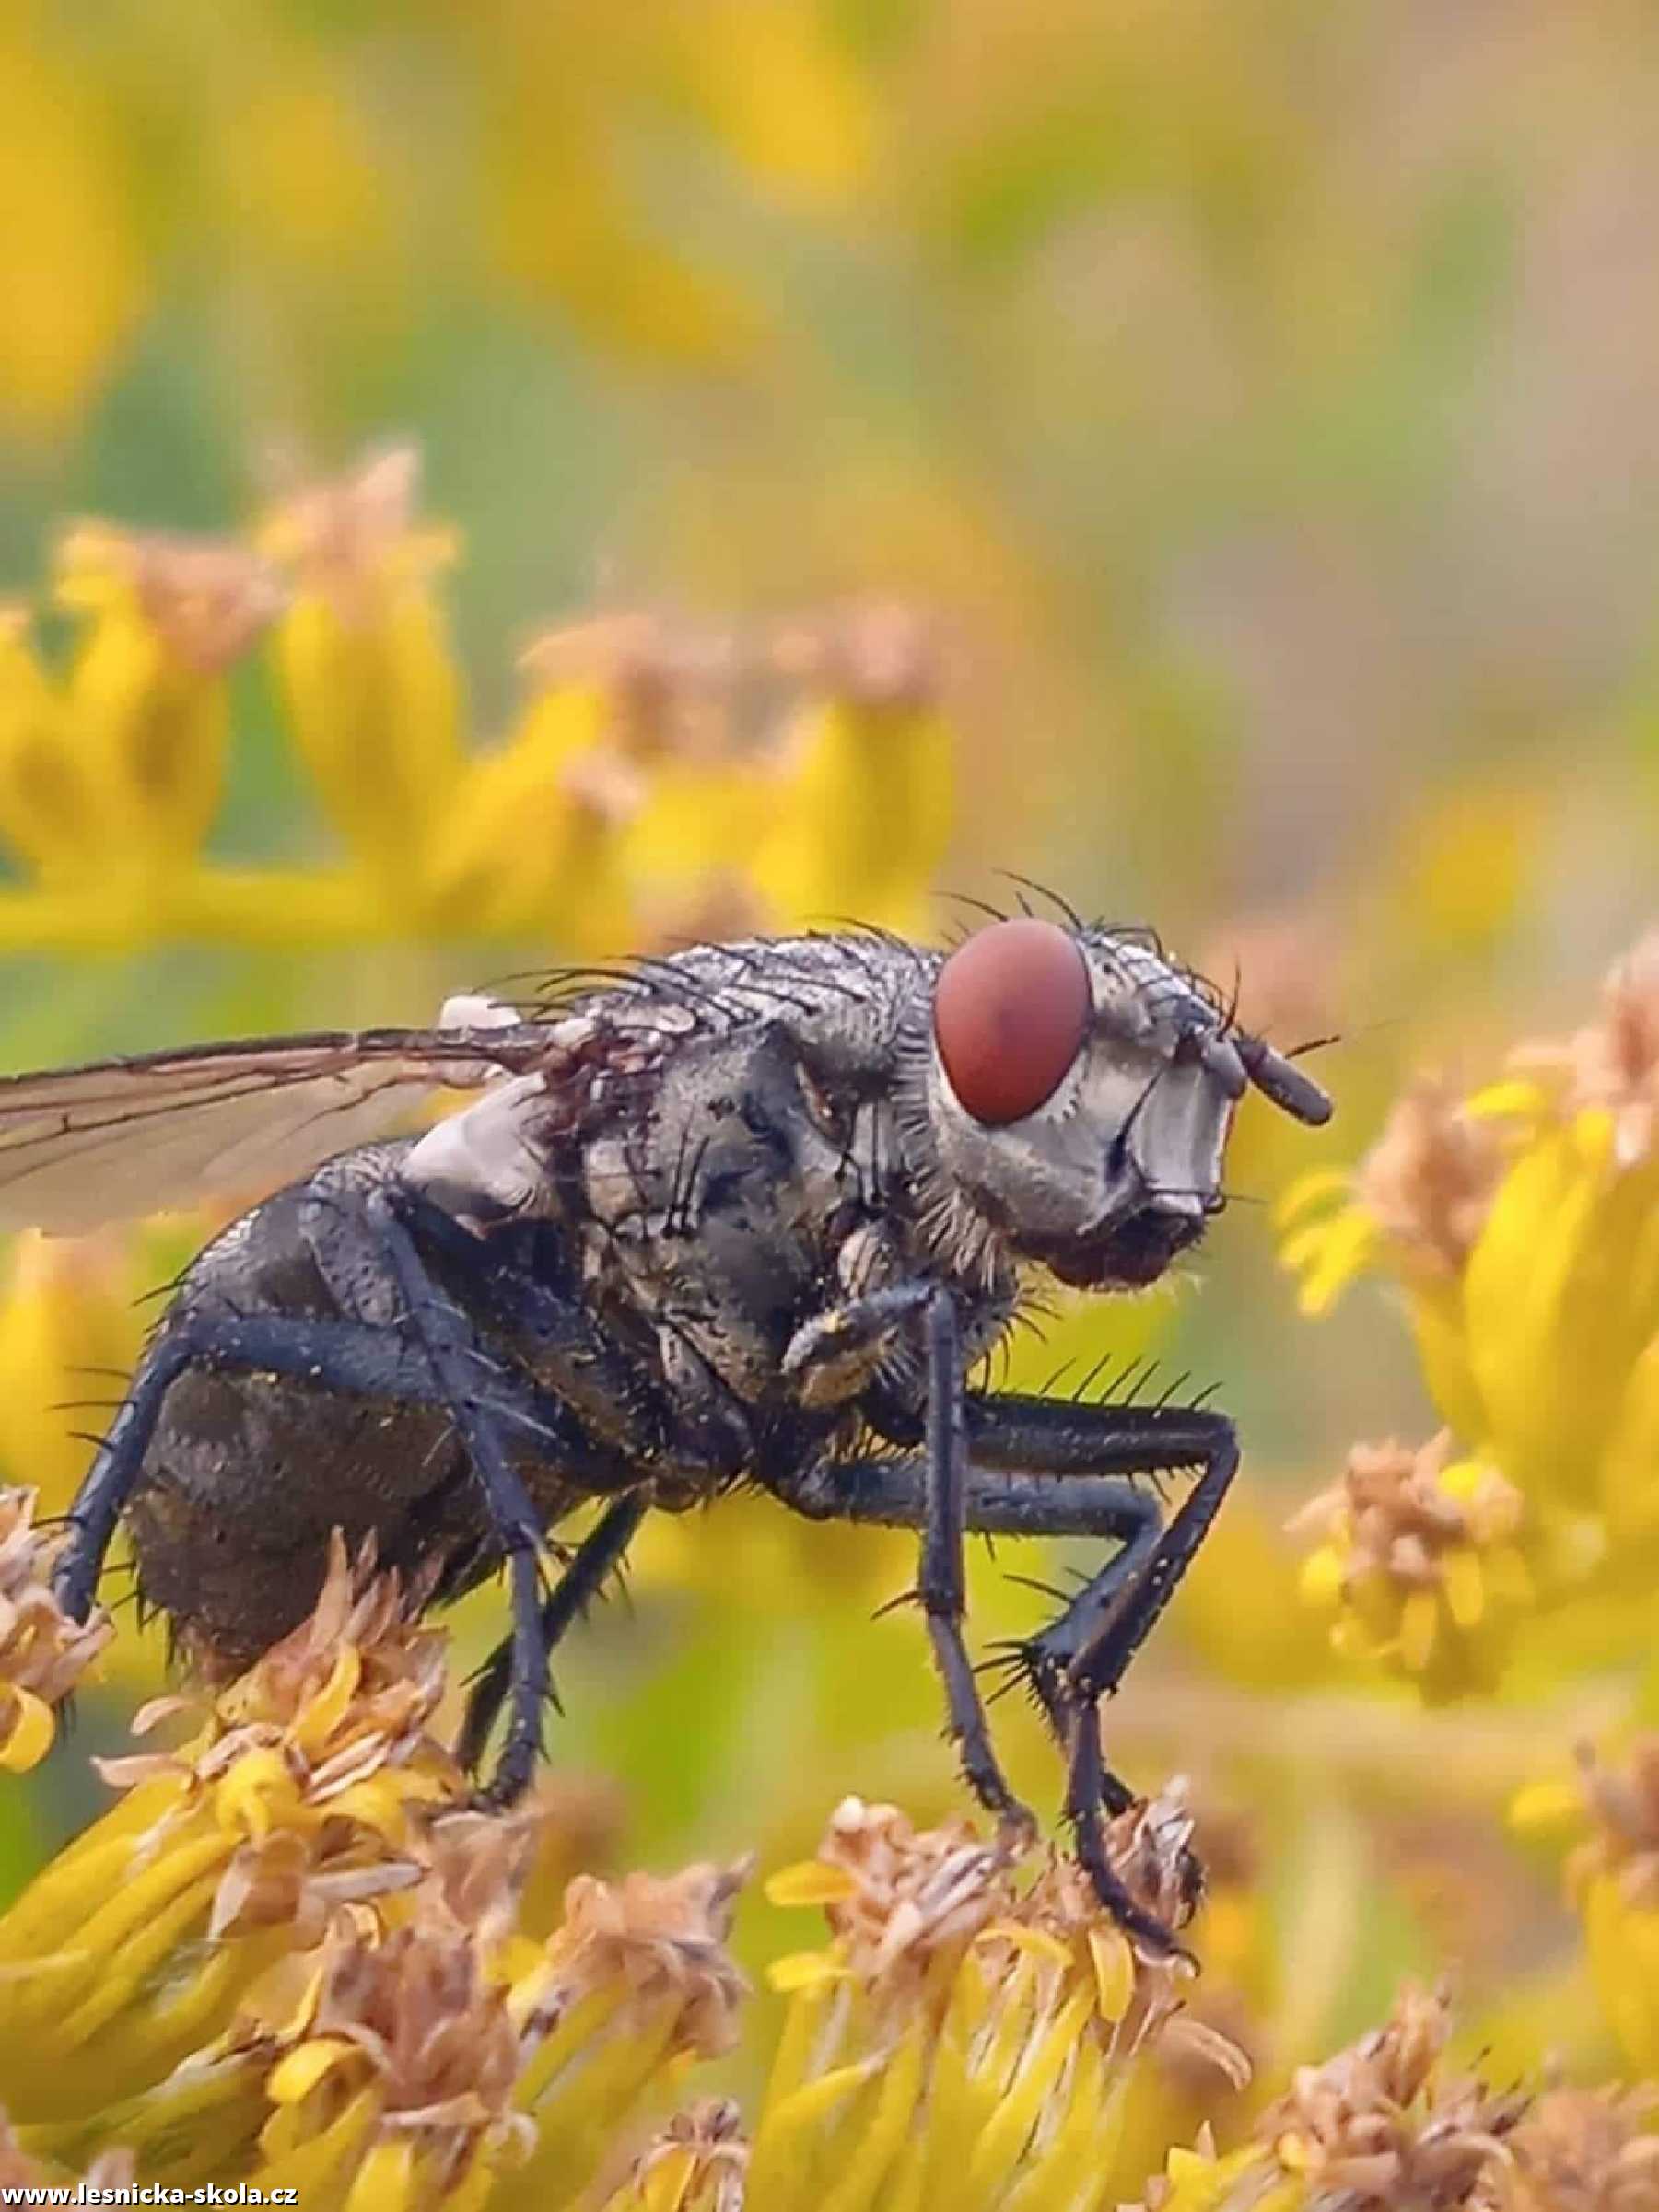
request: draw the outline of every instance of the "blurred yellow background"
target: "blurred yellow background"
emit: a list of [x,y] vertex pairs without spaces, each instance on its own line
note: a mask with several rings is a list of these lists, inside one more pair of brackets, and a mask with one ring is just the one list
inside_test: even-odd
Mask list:
[[[1608,960],[1651,919],[1659,796],[1658,20],[1635,6],[962,0],[0,0],[0,818],[15,865],[0,893],[0,1059],[8,1066],[259,1029],[429,1019],[444,994],[524,964],[696,926],[863,913],[921,929],[948,922],[944,887],[1007,902],[1011,868],[1112,919],[1153,923],[1285,1045],[1336,1033],[1315,1064],[1340,1107],[1326,1138],[1240,1123],[1234,1195],[1198,1293],[1063,1324],[1025,1380],[1113,1345],[1216,1381],[1247,1446],[1230,1534],[1120,1717],[1137,1781],[1181,1765],[1263,1819],[1286,1947],[1269,1993],[1252,1923],[1232,1964],[1279,2017],[1278,2057],[1325,2048],[1382,2009],[1402,1967],[1464,1956],[1478,1999],[1557,2007],[1571,1932],[1548,1873],[1522,1870],[1525,1909],[1480,1920],[1487,1869],[1466,1823],[1565,1745],[1567,1722],[1499,1706],[1434,1726],[1408,1705],[1279,1705],[1326,1666],[1277,1526],[1359,1438],[1433,1428],[1405,1333],[1362,1298],[1314,1335],[1275,1265],[1267,1207],[1296,1170],[1363,1151],[1405,1073],[1426,1062],[1469,1088],[1522,1030],[1573,1026]],[[905,1542],[786,1525],[740,1508],[719,1539],[693,1519],[643,1547],[633,1616],[610,1607],[562,1669],[561,1764],[622,1782],[621,1854],[669,1865],[694,1849],[800,1856],[841,1791],[902,1792],[920,1818],[959,1802],[916,1621],[867,1616],[910,1575]],[[0,1336],[5,1475],[64,1490],[44,1381],[131,1351],[131,1297],[177,1252],[91,1254],[68,1289],[26,1255]],[[207,657],[166,697],[131,656],[198,590],[114,540],[61,533],[83,515],[137,531],[242,532],[290,594],[266,650]],[[348,669],[419,788],[396,799],[428,844],[374,850],[385,765],[331,721],[337,513],[304,501],[391,440],[419,448],[350,512],[384,661]],[[583,784],[581,823],[535,809],[643,667],[684,721],[620,751],[647,786]],[[0,1822],[6,1890],[98,1799],[79,1755],[12,1786]],[[793,827],[763,849],[743,809],[763,752],[713,658],[753,658]],[[152,720],[181,778],[165,806],[73,752],[98,695],[115,752]],[[147,1675],[118,1669],[83,1701],[82,1749],[113,1746]],[[38,740],[87,783],[39,837],[23,772]],[[1050,1806],[1058,1776],[1027,1717],[1003,1706],[1020,1782]],[[1028,1599],[983,1571],[981,1625],[1029,1617]],[[629,860],[581,831],[622,814],[639,832]]]

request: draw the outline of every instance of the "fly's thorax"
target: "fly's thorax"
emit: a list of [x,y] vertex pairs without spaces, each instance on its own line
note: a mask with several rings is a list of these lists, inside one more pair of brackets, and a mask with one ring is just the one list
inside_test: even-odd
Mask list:
[[754,1404],[777,1392],[784,1347],[832,1274],[846,1175],[845,1161],[812,1098],[787,1030],[762,1023],[750,1030],[695,1040],[682,1047],[639,1109],[587,1139],[581,1159],[584,1270],[589,1287],[603,1303],[623,1302],[664,1342],[686,1351],[745,1403]]

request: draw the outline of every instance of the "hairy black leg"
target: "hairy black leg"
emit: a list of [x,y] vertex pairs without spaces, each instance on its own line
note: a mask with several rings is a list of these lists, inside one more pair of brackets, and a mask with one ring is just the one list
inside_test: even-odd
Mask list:
[[982,1803],[1004,1824],[1031,1832],[1035,1824],[1032,1813],[1013,1796],[997,1757],[963,1632],[965,1600],[964,1551],[968,1463],[964,1410],[963,1356],[955,1303],[948,1291],[940,1288],[927,1307],[928,1402],[921,1525],[922,1536],[917,1590],[946,1694],[950,1733],[956,1743],[964,1776]]
[[[1080,1854],[1104,1903],[1129,1930],[1154,1947],[1170,1948],[1169,1933],[1126,1895],[1105,1855],[1101,1814],[1121,1812],[1134,1799],[1103,1761],[1097,1711],[1100,1699],[1113,1691],[1163,1610],[1213,1519],[1238,1464],[1235,1432],[1222,1415],[1186,1409],[1070,1405],[1052,1401],[987,1395],[965,1400],[968,1466],[963,1488],[963,1525],[973,1531],[1117,1536],[1122,1548],[1084,1587],[1051,1626],[1018,1647],[1018,1656],[1068,1753],[1067,1809]],[[778,1488],[785,1501],[812,1515],[929,1528],[930,1458],[912,1454],[818,1464]],[[1157,1496],[1128,1479],[1197,1468],[1200,1477],[1166,1526]]]
[[624,1357],[608,1343],[578,1295],[542,1277],[546,1254],[533,1242],[537,1232],[527,1228],[503,1230],[482,1239],[417,1191],[401,1196],[400,1212],[425,1248],[438,1252],[469,1281],[469,1302],[507,1334],[533,1342],[535,1369],[576,1413],[596,1439],[614,1443],[632,1463],[666,1453],[678,1440],[670,1435],[667,1407],[648,1389],[638,1363]]
[[1162,1426],[1158,1409],[1101,1409],[1120,1415],[1126,1439],[1138,1434],[1143,1472],[1160,1473],[1197,1464],[1203,1472],[1138,1569],[1126,1583],[1113,1561],[1088,1583],[1054,1624],[1032,1640],[1033,1671],[1063,1678],[1071,1694],[1093,1702],[1115,1692],[1133,1658],[1162,1613],[1213,1520],[1238,1466],[1238,1446],[1232,1423],[1224,1415],[1201,1412],[1180,1415],[1177,1426]]
[[1161,1956],[1181,1950],[1171,1930],[1134,1897],[1112,1864],[1106,1846],[1101,1817],[1102,1808],[1114,1814],[1127,1810],[1134,1798],[1104,1764],[1095,1705],[1080,1701],[1071,1713],[1068,1745],[1065,1817],[1074,1834],[1077,1855],[1101,1903],[1125,1930]]
[[[541,1629],[550,1658],[568,1628],[600,1592],[605,1578],[620,1565],[628,1544],[648,1508],[644,1496],[632,1493],[614,1501],[582,1542],[542,1606]],[[457,1748],[457,1757],[467,1770],[476,1770],[508,1689],[514,1656],[514,1642],[509,1636],[496,1647],[478,1673],[470,1694]]]
[[[1133,1658],[1163,1611],[1213,1519],[1238,1465],[1238,1449],[1232,1424],[1221,1415],[1185,1413],[1180,1463],[1200,1463],[1203,1472],[1174,1517],[1128,1568],[1130,1547],[1091,1578],[1057,1621],[1028,1641],[1020,1654],[1035,1691],[1068,1754],[1067,1816],[1073,1829],[1079,1858],[1088,1871],[1096,1892],[1127,1929],[1154,1949],[1173,1948],[1171,1933],[1130,1898],[1111,1865],[1103,1833],[1103,1814],[1120,1814],[1133,1802],[1132,1794],[1104,1761],[1099,1703],[1116,1691]],[[1115,1408],[1124,1418],[1119,1440],[1132,1449],[1138,1413],[1143,1422],[1157,1418],[1157,1409]],[[1174,1439],[1167,1433],[1156,1440],[1167,1449]],[[1151,1441],[1141,1429],[1142,1449]]]
[[[501,1806],[516,1800],[529,1784],[542,1748],[542,1724],[550,1689],[548,1646],[543,1624],[541,1518],[504,1446],[501,1425],[479,1383],[480,1349],[473,1325],[433,1280],[401,1216],[395,1185],[371,1191],[360,1218],[400,1298],[403,1322],[423,1350],[485,1504],[495,1539],[507,1559],[512,1619],[510,1684],[508,1725],[500,1756],[482,1795]],[[342,1215],[335,1233],[351,1241],[360,1233],[357,1221]]]
[[70,1532],[54,1566],[53,1585],[56,1597],[72,1617],[85,1621],[91,1609],[100,1571],[122,1512],[135,1485],[168,1390],[195,1356],[187,1330],[169,1326],[151,1343],[66,1515]]
[[[153,1339],[69,1511],[70,1534],[54,1575],[57,1595],[76,1619],[86,1617],[122,1510],[136,1482],[167,1390],[191,1367],[254,1370],[290,1378],[320,1388],[404,1403],[444,1403],[442,1391],[420,1346],[400,1338],[394,1331],[367,1323],[248,1311],[207,1304],[175,1309]],[[578,1425],[560,1402],[492,1363],[476,1379],[493,1415],[510,1429],[583,1471],[594,1455]]]

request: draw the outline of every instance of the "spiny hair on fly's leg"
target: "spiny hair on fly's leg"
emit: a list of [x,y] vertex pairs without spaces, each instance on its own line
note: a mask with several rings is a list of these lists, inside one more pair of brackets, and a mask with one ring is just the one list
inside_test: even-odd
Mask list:
[[1015,1690],[1022,1690],[1034,1710],[1046,1712],[1037,1680],[1038,1666],[1034,1643],[1031,1638],[1010,1636],[993,1640],[986,1647],[983,1656],[974,1664],[973,1672],[992,1683],[984,1699],[987,1707],[996,1706]]
[[1075,1591],[1068,1591],[1057,1585],[1045,1580],[1039,1577],[1011,1569],[1005,1573],[1004,1578],[1007,1582],[1031,1590],[1057,1605],[1069,1605]]

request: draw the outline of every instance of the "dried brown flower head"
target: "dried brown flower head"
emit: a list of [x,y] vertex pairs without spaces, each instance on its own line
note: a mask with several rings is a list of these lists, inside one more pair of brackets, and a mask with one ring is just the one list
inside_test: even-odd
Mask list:
[[1355,1188],[1359,1201],[1408,1259],[1436,1277],[1453,1277],[1460,1273],[1480,1232],[1504,1166],[1498,1137],[1489,1123],[1470,1114],[1441,1077],[1424,1075],[1396,1100],[1380,1138],[1356,1170]]
[[1471,2078],[1443,2076],[1442,2064],[1451,2021],[1445,1998],[1408,1988],[1402,1993],[1390,2021],[1323,2066],[1298,2069],[1290,2092],[1263,2116],[1256,2133],[1284,2172],[1303,2177],[1313,2200],[1361,2212],[1445,2212],[1481,2202],[1478,2193],[1491,2160],[1527,2109],[1525,2096],[1492,2091]]
[[629,2183],[607,2201],[606,2212],[629,2212],[629,2208],[671,2205],[686,2212],[743,2212],[749,2154],[738,2105],[727,2099],[709,2099],[674,2116],[636,2162]]
[[62,1541],[61,1533],[42,1531],[34,1523],[36,1493],[21,1489],[0,1489],[0,1766],[20,1771],[34,1764],[51,1745],[53,1729],[51,1710],[65,1698],[113,1633],[108,1614],[99,1608],[83,1624],[65,1613],[49,1587],[52,1560]]
[[415,447],[392,446],[371,452],[355,467],[340,475],[302,484],[283,496],[267,519],[261,536],[269,555],[295,572],[304,588],[323,598],[342,622],[355,626],[373,621],[388,583],[418,581],[453,560],[456,541],[449,530],[417,524],[421,459]]
[[1525,1505],[1519,1492],[1494,1468],[1483,1467],[1469,1496],[1452,1496],[1441,1480],[1455,1456],[1451,1431],[1443,1430],[1415,1450],[1394,1441],[1353,1446],[1342,1478],[1303,1506],[1289,1525],[1293,1535],[1326,1538],[1339,1529],[1344,1538],[1347,1578],[1379,1574],[1406,1589],[1433,1588],[1443,1581],[1448,1554],[1505,1542],[1519,1531]]
[[772,638],[770,656],[774,668],[789,679],[866,708],[914,711],[935,704],[944,679],[944,650],[937,622],[916,608],[898,600],[874,600],[856,602],[781,626]]
[[1634,1166],[1653,1158],[1659,1135],[1659,927],[1650,931],[1611,968],[1602,985],[1600,1018],[1560,1043],[1525,1043],[1512,1057],[1518,1070],[1555,1077],[1562,1086],[1561,1104],[1568,1113],[1601,1109],[1614,1117],[1614,1158],[1621,1167]]
[[[466,1783],[450,1752],[427,1730],[446,1686],[443,1633],[419,1623],[420,1590],[377,1573],[367,1551],[352,1565],[336,1531],[322,1591],[311,1614],[208,1705],[203,1734],[177,1752],[148,1752],[95,1762],[106,1780],[133,1789],[162,1780],[174,1785],[156,1820],[155,1842],[206,1821],[235,1845],[215,1893],[209,1931],[216,1936],[293,1922],[298,1942],[316,1941],[330,1913],[343,1903],[412,1885],[427,1857],[427,1815],[462,1802]],[[201,1711],[200,1696],[155,1700],[134,1721],[140,1735],[180,1712]]]
[[[1217,2076],[1235,2090],[1247,2085],[1252,2070],[1244,2051],[1232,2036],[1190,2012],[1191,1967],[1180,1955],[1147,1955],[1105,1918],[1085,1870],[1069,1857],[1055,1857],[1020,1905],[1021,1924],[1047,1934],[1072,1948],[1081,1967],[1092,1973],[1104,1997],[1102,2016],[1111,2020],[1114,2055],[1124,2059],[1156,2038],[1160,2056],[1214,2088]],[[1184,1780],[1177,1776],[1154,1799],[1138,1801],[1109,1822],[1104,1834],[1108,1861],[1138,1903],[1177,1933],[1191,1922],[1204,1893],[1204,1872],[1192,1845],[1196,1823]]]
[[278,576],[256,553],[228,540],[131,531],[90,520],[72,527],[60,541],[57,555],[60,597],[70,606],[90,608],[103,603],[114,590],[129,593],[137,610],[179,661],[201,674],[217,673],[238,658],[280,611],[286,597]]
[[1014,1902],[1010,1862],[997,1847],[981,1840],[965,1820],[918,1832],[899,1808],[848,1797],[833,1812],[818,1853],[818,1863],[847,1876],[846,1885],[824,1904],[831,1934],[844,1950],[847,1963],[860,1979],[876,1987],[888,1984],[905,1990],[926,1974],[935,1956],[964,1948]]
[[1489,2186],[1490,2212],[1653,2212],[1659,2195],[1659,2090],[1561,2089],[1543,2094],[1507,2141],[1508,2158],[1493,2163]]
[[1568,1864],[1569,1883],[1577,1890],[1597,1875],[1615,1874],[1629,1903],[1659,1910],[1659,1734],[1658,1730],[1637,1739],[1621,1765],[1608,1764],[1585,1745],[1578,1752],[1581,1785],[1596,1830],[1573,1854]]
[[527,2020],[556,2018],[591,1989],[625,1990],[625,2011],[639,2020],[666,2008],[673,2013],[679,2043],[709,2055],[727,2049],[735,2038],[737,2008],[747,1986],[726,1950],[737,1898],[749,1873],[748,1862],[722,1868],[700,1862],[667,1878],[635,1872],[613,1883],[581,1874],[567,1888],[564,1923],[547,1941],[540,1969],[515,1991],[529,2007]]
[[699,760],[719,758],[731,745],[735,690],[742,671],[742,656],[736,639],[728,632],[673,623],[660,614],[638,611],[597,617],[555,627],[534,639],[520,657],[520,667],[537,691],[589,683],[604,693],[608,717],[604,737],[625,762],[648,763],[672,756]]

